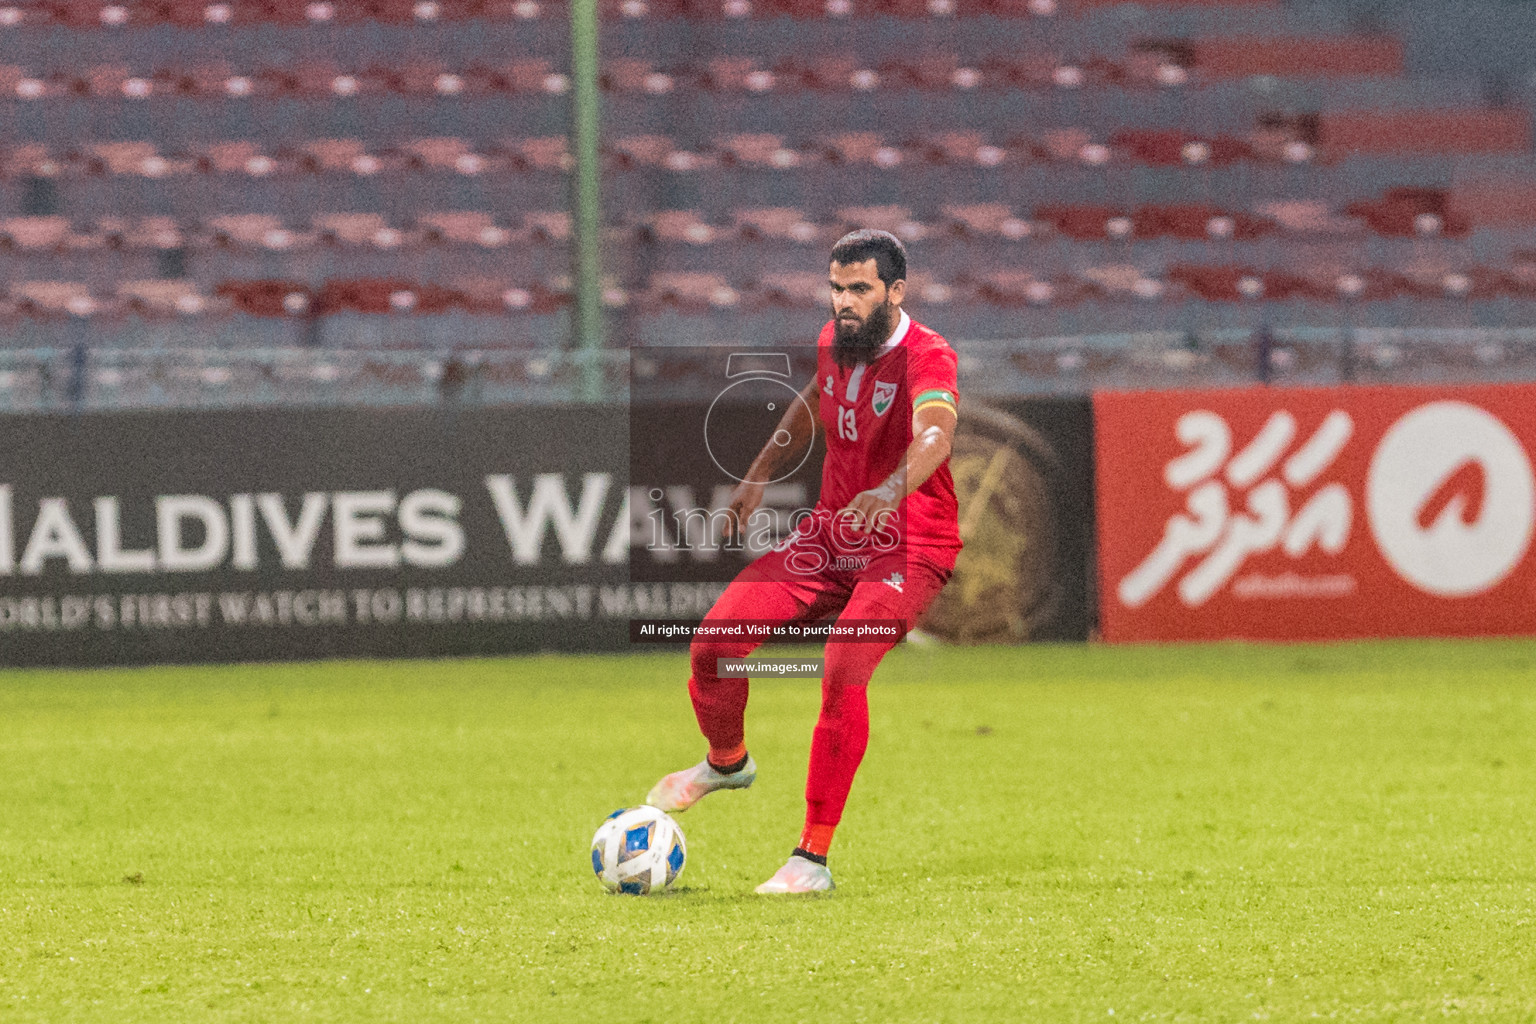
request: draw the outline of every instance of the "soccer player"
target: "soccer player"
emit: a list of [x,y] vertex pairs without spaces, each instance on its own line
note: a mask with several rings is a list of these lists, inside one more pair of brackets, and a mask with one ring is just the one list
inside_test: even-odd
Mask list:
[[[901,241],[885,231],[861,230],[845,235],[832,250],[830,265],[832,319],[820,332],[816,375],[786,413],[728,502],[729,534],[739,535],[762,500],[765,485],[796,466],[819,432],[827,439],[818,507],[785,542],[752,563],[730,584],[706,617],[703,624],[819,622],[835,613],[839,623],[882,621],[895,627],[874,643],[831,638],[826,644],[821,709],[812,738],[804,831],[787,863],[755,890],[760,893],[804,893],[833,888],[826,857],[869,737],[867,686],[879,661],[916,623],[951,575],[961,546],[953,480],[948,465],[957,415],[957,356],[941,336],[911,319],[901,307],[906,287],[906,253]],[[743,739],[748,679],[717,674],[718,659],[745,657],[760,641],[702,635],[692,643],[689,689],[699,726],[710,747],[704,762],[662,778],[646,801],[666,811],[683,811],[714,790],[747,788],[757,771]]]

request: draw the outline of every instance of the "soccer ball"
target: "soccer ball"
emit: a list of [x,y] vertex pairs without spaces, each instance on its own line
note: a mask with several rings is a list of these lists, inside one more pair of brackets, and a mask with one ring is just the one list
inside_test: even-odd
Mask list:
[[642,895],[662,891],[671,885],[683,870],[686,857],[686,846],[683,833],[675,821],[663,811],[647,804],[615,811],[607,817],[594,835],[592,847],[592,867],[599,880],[608,890],[635,895]]

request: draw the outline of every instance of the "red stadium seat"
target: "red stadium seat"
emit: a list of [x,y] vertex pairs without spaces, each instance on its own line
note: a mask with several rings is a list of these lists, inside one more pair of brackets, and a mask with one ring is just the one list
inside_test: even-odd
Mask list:
[[1405,154],[1513,153],[1528,152],[1531,148],[1530,114],[1523,110],[1482,109],[1442,110],[1333,112],[1322,115],[1319,120],[1319,143],[1333,156]]
[[826,158],[834,163],[857,164],[866,164],[885,169],[893,168],[902,162],[904,155],[900,149],[889,145],[880,134],[872,132],[848,132],[826,137],[823,141],[823,152]]
[[325,315],[341,312],[354,312],[368,314],[394,314],[411,312],[417,303],[417,292],[410,281],[397,279],[359,279],[355,280],[333,280],[325,282],[316,299],[315,313]]
[[798,71],[776,72],[765,67],[759,57],[742,57],[714,57],[708,61],[698,79],[705,88],[720,91],[761,93],[771,91],[779,91],[801,83]]
[[123,283],[118,289],[118,296],[127,310],[145,318],[177,318],[209,312],[211,299],[190,282],[183,280],[149,280]]
[[988,142],[984,133],[974,130],[957,130],[925,136],[910,143],[905,147],[916,155],[933,163],[987,167],[997,167],[1009,159],[1009,151]]
[[1377,234],[1404,237],[1443,235],[1453,237],[1466,236],[1471,226],[1465,214],[1451,208],[1448,191],[1441,189],[1413,188],[1391,188],[1380,200],[1355,202],[1348,205],[1344,212],[1365,221]]
[[823,55],[812,58],[802,58],[787,67],[798,70],[792,72],[809,88],[832,92],[843,92],[848,90],[854,74],[863,68],[857,57],[838,55]]
[[734,162],[745,166],[785,170],[802,166],[815,156],[787,146],[781,135],[749,133],[728,136],[717,141],[716,146],[721,151],[723,163],[728,166]]
[[276,215],[254,214],[242,214],[211,217],[207,222],[211,239],[216,245],[253,247],[281,250],[293,248],[313,239],[311,235],[290,230]]
[[1170,283],[1178,285],[1199,298],[1214,302],[1227,302],[1259,297],[1262,279],[1257,271],[1251,268],[1238,266],[1202,266],[1176,265],[1169,268],[1166,277]]
[[49,250],[61,245],[71,232],[72,226],[67,218],[60,216],[14,217],[0,222],[0,246],[18,248],[24,250]]
[[826,309],[830,296],[826,274],[802,272],[764,274],[754,289],[754,298],[756,302],[767,305],[803,308]]
[[[1257,7],[1277,7],[1281,5],[1282,0],[1141,0],[1142,6],[1151,7],[1232,8]],[[1070,0],[1070,7],[1077,10],[1087,10],[1102,7],[1118,5],[1123,0]]]
[[428,242],[450,242],[488,247],[504,245],[514,237],[513,233],[498,225],[490,213],[476,211],[422,213],[417,215],[417,222]]
[[943,213],[950,221],[951,231],[961,237],[999,237],[1011,240],[1018,240],[1031,236],[1035,231],[1035,226],[1025,219],[1016,216],[1008,203],[982,203],[978,204],[954,204],[944,206]]
[[1089,289],[1092,297],[1117,301],[1133,301],[1144,302],[1158,299],[1164,294],[1166,287],[1164,282],[1148,275],[1139,267],[1129,264],[1114,264],[1087,268],[1083,271],[1082,277]]
[[1318,278],[1283,270],[1272,270],[1263,274],[1260,279],[1262,287],[1261,297],[1268,300],[1279,301],[1302,299],[1317,301],[1332,301],[1338,298],[1337,288],[1333,280],[1324,281]]
[[647,236],[656,241],[694,245],[705,245],[719,240],[723,233],[720,229],[710,224],[695,210],[672,210],[656,212],[647,217],[643,230]]
[[1035,218],[1050,225],[1057,231],[1069,237],[1081,240],[1102,240],[1109,236],[1109,222],[1124,216],[1122,212],[1112,207],[1091,205],[1069,206],[1046,205],[1036,208]]
[[[1176,166],[1214,160],[1213,143],[1186,132],[1170,131],[1127,130],[1114,133],[1110,139],[1110,145],[1136,163],[1154,166]],[[1205,146],[1205,156],[1198,160],[1190,159],[1196,153],[1195,146]]]
[[1221,240],[1248,240],[1260,237],[1275,230],[1276,224],[1264,217],[1242,212],[1227,212],[1202,204],[1174,205],[1141,207],[1132,216],[1135,238],[1150,238],[1169,236],[1188,241]]
[[661,272],[652,276],[649,286],[639,298],[643,308],[672,308],[684,311],[697,312],[737,306],[741,303],[742,295],[723,275],[697,272]]
[[93,296],[89,287],[80,282],[47,280],[12,281],[9,286],[10,295],[22,313],[38,317],[66,316],[87,317],[104,311],[101,302]]
[[1482,177],[1471,179],[1456,185],[1452,193],[1452,206],[1463,213],[1474,226],[1489,228],[1528,228],[1536,225],[1536,181],[1510,177]]
[[838,234],[864,227],[887,231],[909,242],[920,238],[928,232],[925,227],[913,219],[909,208],[897,205],[845,207],[834,212]]
[[974,294],[980,301],[993,305],[1008,307],[1057,305],[1076,300],[1083,290],[1075,286],[1062,287],[1027,271],[999,270],[984,274],[977,283]]
[[1290,234],[1306,235],[1311,234],[1344,235],[1359,233],[1361,226],[1358,221],[1339,216],[1333,212],[1324,200],[1278,200],[1258,204],[1254,209],[1257,214],[1274,223],[1280,231]]
[[524,219],[525,229],[533,240],[541,242],[555,241],[560,242],[569,241],[572,231],[570,213],[562,211],[553,212],[537,212],[525,214]]
[[320,240],[331,244],[342,243],[353,245],[373,245],[382,232],[395,230],[388,225],[382,215],[374,213],[335,213],[316,215],[311,222]]
[[1213,36],[1192,41],[1194,69],[1205,79],[1231,79],[1265,75],[1288,79],[1313,77],[1394,76],[1402,74],[1404,67],[1403,45],[1400,40],[1388,37],[1346,36],[1324,37],[1292,36],[1250,37]]
[[573,160],[569,153],[567,139],[562,136],[514,140],[506,144],[506,148],[512,152],[523,167],[534,170],[562,173],[572,169]]
[[215,295],[229,300],[237,310],[259,317],[288,317],[308,314],[314,306],[314,294],[309,287],[299,282],[280,280],[227,282],[219,285],[214,290]]
[[657,69],[650,61],[614,58],[603,62],[600,84],[602,88],[609,91],[646,93],[652,95],[663,95],[672,91],[676,86],[675,76]]
[[820,240],[825,233],[798,208],[775,207],[771,208],[739,209],[732,212],[736,232],[744,239],[749,241],[761,238],[783,240],[806,244]]

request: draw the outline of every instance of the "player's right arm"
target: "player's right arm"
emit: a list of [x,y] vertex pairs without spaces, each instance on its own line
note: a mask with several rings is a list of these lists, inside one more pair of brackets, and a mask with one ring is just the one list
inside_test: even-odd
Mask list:
[[819,384],[815,375],[799,395],[799,400],[790,403],[773,433],[753,462],[744,479],[732,492],[726,507],[729,514],[724,525],[725,537],[729,540],[740,534],[746,522],[761,503],[766,484],[778,478],[800,462],[815,440],[819,429],[817,410],[819,403]]

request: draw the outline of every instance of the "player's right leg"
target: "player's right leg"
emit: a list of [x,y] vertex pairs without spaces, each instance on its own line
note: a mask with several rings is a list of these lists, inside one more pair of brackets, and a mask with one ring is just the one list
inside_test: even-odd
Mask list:
[[[749,636],[701,635],[691,644],[689,690],[698,724],[709,745],[708,755],[699,764],[667,775],[652,788],[645,802],[668,812],[683,811],[716,789],[745,789],[755,780],[756,768],[744,742],[744,722],[749,680],[744,676],[720,676],[719,660],[745,657],[761,643]],[[703,626],[723,627],[745,622],[783,624],[800,617],[807,607],[793,586],[778,580],[753,578],[749,571],[730,584],[703,621]]]

